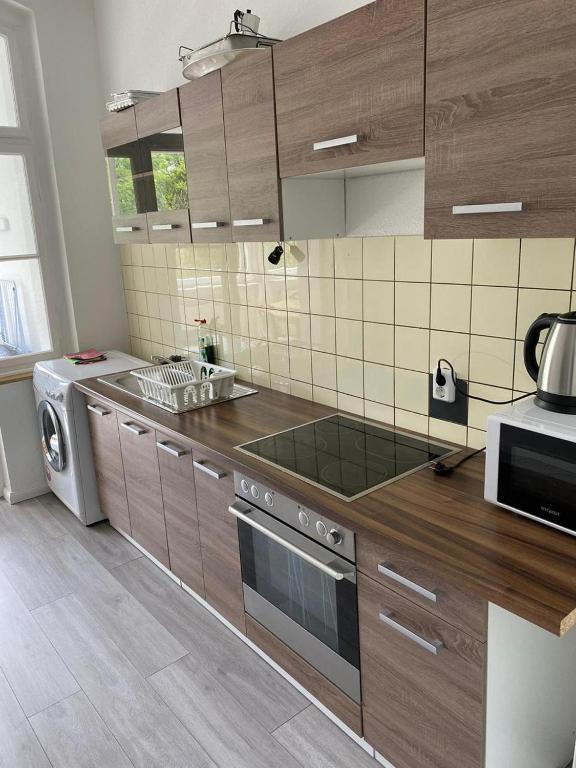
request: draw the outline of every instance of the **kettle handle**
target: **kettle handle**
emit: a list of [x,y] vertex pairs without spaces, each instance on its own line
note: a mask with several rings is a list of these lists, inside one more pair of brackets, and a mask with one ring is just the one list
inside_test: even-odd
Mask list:
[[539,365],[537,361],[536,354],[537,345],[542,331],[550,328],[555,319],[558,317],[558,313],[554,313],[550,314],[544,313],[535,320],[529,328],[525,338],[524,347],[524,362],[527,370],[532,379],[537,382],[539,371]]

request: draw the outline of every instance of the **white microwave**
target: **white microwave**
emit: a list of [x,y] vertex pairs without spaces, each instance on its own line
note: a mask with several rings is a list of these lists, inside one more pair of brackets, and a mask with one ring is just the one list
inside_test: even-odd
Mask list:
[[561,414],[545,410],[534,404],[534,398],[530,398],[488,418],[486,452],[485,499],[514,512],[576,536],[576,415]]

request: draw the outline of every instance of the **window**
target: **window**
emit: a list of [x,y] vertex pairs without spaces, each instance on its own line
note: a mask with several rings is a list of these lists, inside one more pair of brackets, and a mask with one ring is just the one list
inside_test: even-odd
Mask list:
[[36,147],[30,124],[36,116],[26,115],[26,105],[32,101],[32,95],[28,89],[29,78],[36,78],[33,63],[27,63],[28,71],[23,64],[27,61],[24,48],[30,41],[23,35],[30,35],[29,18],[23,13],[20,17],[0,2],[0,374],[6,371],[30,367],[34,360],[46,356],[54,350],[45,296],[43,268],[45,268],[37,217],[38,199],[34,160]]

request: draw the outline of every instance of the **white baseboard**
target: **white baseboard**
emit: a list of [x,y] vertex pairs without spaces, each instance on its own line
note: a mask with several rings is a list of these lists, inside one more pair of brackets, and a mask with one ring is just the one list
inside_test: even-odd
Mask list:
[[12,505],[24,501],[39,497],[40,496],[45,495],[51,491],[47,486],[37,488],[18,491],[8,489],[4,487],[3,496],[8,503]]

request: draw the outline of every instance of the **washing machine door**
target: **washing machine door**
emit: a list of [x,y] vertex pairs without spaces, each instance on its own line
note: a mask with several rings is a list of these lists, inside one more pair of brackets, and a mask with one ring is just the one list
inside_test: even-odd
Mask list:
[[43,453],[46,460],[52,469],[56,472],[62,472],[66,464],[64,436],[57,413],[52,405],[48,401],[44,400],[38,404],[38,414],[40,423]]

